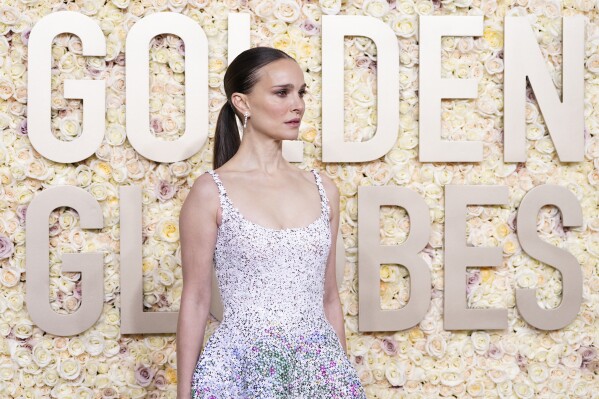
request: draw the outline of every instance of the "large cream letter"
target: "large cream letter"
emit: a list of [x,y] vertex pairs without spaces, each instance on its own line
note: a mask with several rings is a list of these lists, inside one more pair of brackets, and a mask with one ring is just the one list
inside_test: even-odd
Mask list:
[[144,312],[143,307],[142,241],[142,205],[141,190],[139,186],[120,186],[120,208],[121,256],[120,260],[121,268],[120,280],[121,284],[121,334],[139,334],[176,333],[178,312]]
[[[396,144],[399,123],[399,50],[396,36],[386,23],[373,17],[350,15],[322,15],[322,162],[365,162],[375,160],[386,154]],[[363,36],[371,38],[377,46],[377,129],[375,134],[370,140],[363,142],[344,142],[344,36]]]
[[[379,187],[371,187],[359,186],[358,190],[359,260],[359,331],[396,331],[410,328],[418,324],[426,314],[430,303],[431,293],[431,277],[429,267],[418,254],[426,245],[430,237],[430,221],[429,208],[420,196],[408,188],[391,186]],[[408,303],[400,310],[382,310],[380,304],[380,267],[381,263],[397,263],[403,265],[408,270],[410,278],[410,295]],[[404,208],[410,217],[410,234],[402,245],[380,245],[379,209],[381,205],[396,205]]]
[[471,309],[467,308],[466,291],[466,266],[497,266],[502,264],[502,250],[497,247],[473,247],[465,245],[466,231],[466,208],[468,204],[491,205],[508,204],[508,186],[487,186],[445,185],[445,260],[444,303],[444,330],[480,329],[507,329],[507,310],[495,308],[491,309]]
[[[158,12],[144,17],[133,25],[128,34],[126,42],[126,125],[128,139],[137,152],[146,158],[156,162],[175,162],[187,159],[199,151],[208,137],[208,45],[206,35],[199,25],[186,15],[169,12]],[[166,33],[178,35],[185,42],[185,133],[176,140],[165,140],[152,135],[148,126],[149,104],[149,42],[155,35]]]
[[419,69],[419,94],[420,98],[419,113],[419,162],[474,162],[482,161],[482,142],[461,142],[441,140],[441,98],[476,98],[478,79],[441,79],[441,36],[480,36],[483,32],[483,16],[420,16],[419,23],[420,56]]
[[101,207],[92,195],[81,188],[66,185],[52,187],[37,194],[27,208],[26,227],[26,299],[27,309],[33,322],[47,333],[63,336],[77,335],[92,327],[101,315],[104,298],[103,257],[102,252],[80,253],[62,253],[62,272],[81,272],[82,288],[82,299],[80,307],[72,314],[60,314],[55,312],[49,304],[49,256],[48,219],[51,212],[56,208],[66,206],[74,209],[79,213],[81,227],[88,229],[101,229],[103,225],[103,217]]
[[64,99],[83,99],[83,116],[81,136],[71,141],[63,141],[53,135],[51,127],[51,67],[52,57],[51,48],[54,37],[59,34],[67,32],[77,35],[82,41],[82,55],[87,56],[106,56],[106,44],[103,32],[93,19],[80,13],[71,11],[59,11],[45,16],[35,24],[30,33],[28,48],[28,136],[33,147],[46,158],[61,163],[70,163],[82,161],[92,155],[101,144],[105,130],[105,80],[84,80],[64,79]]
[[538,329],[547,330],[563,329],[577,317],[582,301],[583,276],[579,263],[573,255],[563,249],[558,248],[540,239],[537,234],[537,218],[539,210],[544,206],[551,204],[557,206],[561,211],[564,226],[580,226],[582,222],[582,209],[576,197],[567,188],[556,185],[547,184],[531,189],[521,201],[517,217],[517,224],[518,238],[522,247],[530,256],[554,267],[560,271],[562,278],[562,301],[558,307],[551,309],[541,309],[536,302],[536,289],[516,289],[516,302],[519,312],[526,321]]
[[563,162],[583,162],[584,147],[584,20],[581,16],[568,16],[563,19],[562,101],[559,98],[534,34],[526,17],[505,17],[505,34],[504,113],[504,162],[526,162],[525,107],[526,78],[528,78],[534,92],[559,158]]

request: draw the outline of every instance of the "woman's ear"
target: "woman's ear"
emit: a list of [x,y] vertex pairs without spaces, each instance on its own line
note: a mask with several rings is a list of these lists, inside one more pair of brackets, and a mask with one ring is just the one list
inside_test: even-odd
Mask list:
[[250,112],[250,109],[248,105],[247,97],[242,93],[233,93],[231,97],[231,100],[234,107],[237,110],[242,114],[246,112]]

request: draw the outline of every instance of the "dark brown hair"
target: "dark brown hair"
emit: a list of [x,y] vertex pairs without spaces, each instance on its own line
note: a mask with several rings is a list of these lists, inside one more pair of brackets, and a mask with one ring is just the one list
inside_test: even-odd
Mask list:
[[213,163],[213,169],[217,169],[231,158],[238,150],[241,140],[240,133],[234,116],[237,116],[243,122],[243,115],[236,110],[231,102],[231,95],[236,92],[246,94],[250,93],[259,78],[258,73],[263,66],[280,59],[294,59],[283,51],[269,47],[254,47],[239,54],[228,67],[224,77],[224,88],[227,100],[220,111],[216,124]]

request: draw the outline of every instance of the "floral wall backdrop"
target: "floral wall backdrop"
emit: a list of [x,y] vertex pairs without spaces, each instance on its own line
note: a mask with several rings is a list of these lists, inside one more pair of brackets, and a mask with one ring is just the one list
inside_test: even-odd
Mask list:
[[[340,287],[350,357],[370,398],[467,397],[525,398],[598,397],[599,225],[599,144],[597,111],[599,87],[599,2],[584,0],[395,0],[301,1],[287,0],[161,0],[65,1],[7,0],[0,5],[0,181],[0,397],[105,398],[176,398],[175,334],[120,335],[118,187],[127,183],[143,186],[143,258],[144,304],[147,311],[177,311],[182,287],[180,248],[178,238],[178,213],[193,181],[211,167],[215,119],[225,99],[222,83],[227,64],[227,14],[241,12],[251,14],[251,44],[272,46],[290,53],[303,68],[308,89],[305,115],[300,131],[305,157],[300,168],[318,168],[335,180],[341,193],[341,230],[347,257],[345,283]],[[158,11],[180,12],[200,24],[209,38],[210,134],[204,149],[187,160],[170,164],[152,163],[135,152],[125,135],[125,39],[131,26],[145,16]],[[395,147],[386,156],[368,163],[326,164],[321,163],[321,18],[323,14],[365,14],[383,20],[396,34],[400,49],[401,131]],[[399,332],[359,333],[357,319],[357,188],[361,185],[400,185],[422,194],[431,210],[433,234],[422,255],[432,270],[432,299],[428,314],[417,327]],[[559,161],[533,92],[529,88],[526,106],[528,158],[524,163],[503,163],[503,16],[528,15],[559,93],[561,81],[561,17],[575,14],[586,16],[585,97],[585,161],[566,165]],[[55,37],[52,49],[52,133],[62,140],[75,140],[81,133],[82,101],[63,99],[64,79],[105,79],[107,84],[106,135],[95,155],[77,164],[58,164],[44,158],[32,148],[27,133],[27,107],[27,46],[30,29],[44,16],[63,9],[88,15],[103,29],[107,43],[107,57],[82,57],[80,39],[68,33]],[[64,252],[104,252],[104,311],[96,324],[80,336],[60,337],[47,334],[32,323],[25,305],[25,220],[27,205],[38,192],[57,184],[73,185],[89,191],[103,207],[105,228],[92,232],[81,229],[76,212],[66,207],[55,210],[50,217],[50,303],[58,314],[77,310],[82,300],[80,273],[60,273],[60,254]],[[481,163],[418,163],[418,15],[484,15],[484,36],[442,38],[442,77],[479,78],[477,99],[443,101],[443,138],[483,141],[485,158]],[[499,331],[445,331],[442,324],[444,189],[445,184],[498,184],[510,186],[510,206],[469,206],[467,220],[469,245],[502,247],[504,264],[497,268],[469,268],[467,296],[470,307],[507,307],[510,328]],[[560,272],[527,256],[518,245],[514,222],[518,204],[527,191],[543,182],[563,185],[575,194],[583,208],[583,226],[564,230],[557,207],[545,206],[537,219],[541,238],[576,255],[584,276],[583,303],[576,321],[564,329],[550,332],[534,329],[519,316],[515,304],[515,288],[536,288],[541,307],[556,307],[561,300]],[[150,129],[166,141],[177,138],[184,129],[185,46],[177,36],[166,34],[152,39],[150,50]],[[376,47],[368,37],[345,38],[345,140],[367,141],[376,130]],[[401,308],[409,296],[409,275],[401,265],[387,264],[380,267],[381,306],[386,309]],[[401,244],[409,233],[409,221],[403,209],[389,206],[381,208],[381,244]],[[211,318],[204,337],[206,341],[219,323]]]

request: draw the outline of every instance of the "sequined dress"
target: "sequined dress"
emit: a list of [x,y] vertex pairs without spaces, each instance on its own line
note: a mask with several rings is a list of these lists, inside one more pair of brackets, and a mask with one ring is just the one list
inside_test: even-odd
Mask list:
[[323,302],[325,270],[331,242],[329,218],[330,208],[320,176],[316,170],[312,169],[321,200],[321,211],[318,218],[305,227],[278,229],[264,227],[246,219],[232,203],[217,173],[213,170],[208,171],[218,187],[223,220],[218,229],[214,258],[215,269],[224,309],[221,323],[207,341],[198,359],[192,378],[192,399],[366,399],[365,393],[356,372],[346,355],[335,331],[325,316]]

